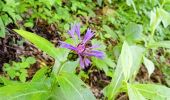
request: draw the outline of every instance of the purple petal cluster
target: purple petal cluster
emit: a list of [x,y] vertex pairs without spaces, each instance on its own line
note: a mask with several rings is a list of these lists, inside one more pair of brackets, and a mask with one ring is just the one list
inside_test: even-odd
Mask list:
[[[80,33],[81,35],[80,30],[80,24],[74,24],[76,25],[72,25],[70,31],[69,29],[68,33],[71,37],[71,38],[75,39],[75,36],[77,35],[79,40],[82,41],[76,46],[74,46],[61,41],[60,44],[61,42],[61,47],[69,49],[74,51],[78,54],[80,61],[79,60],[80,64],[80,65],[83,69],[87,67],[91,64],[91,61],[88,59],[93,56],[101,59],[102,58],[104,57],[104,53],[100,51],[96,50],[94,50],[92,49],[99,47],[97,46],[90,46],[90,48],[87,44],[87,43],[94,35],[94,34],[91,29],[88,28],[85,35],[83,39],[81,38]],[[76,35],[75,34],[76,32]]]

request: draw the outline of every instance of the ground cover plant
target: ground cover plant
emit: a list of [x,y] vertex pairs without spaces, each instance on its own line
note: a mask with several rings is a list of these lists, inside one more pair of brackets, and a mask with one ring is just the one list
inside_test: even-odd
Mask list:
[[0,47],[0,100],[169,100],[170,98],[170,0],[69,0],[2,0],[0,3]]

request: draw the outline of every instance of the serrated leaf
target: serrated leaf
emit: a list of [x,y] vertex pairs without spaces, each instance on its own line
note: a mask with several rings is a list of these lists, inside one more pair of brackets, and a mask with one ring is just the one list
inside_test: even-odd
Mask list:
[[152,61],[145,57],[143,57],[144,62],[143,62],[145,66],[146,67],[149,74],[149,78],[150,76],[154,71],[155,67]]
[[28,57],[27,59],[26,57],[26,62],[28,62],[30,64],[34,64],[36,61],[34,57]]
[[19,77],[19,78],[21,82],[25,82],[26,80],[27,75],[28,77],[27,73],[23,72],[22,71]]

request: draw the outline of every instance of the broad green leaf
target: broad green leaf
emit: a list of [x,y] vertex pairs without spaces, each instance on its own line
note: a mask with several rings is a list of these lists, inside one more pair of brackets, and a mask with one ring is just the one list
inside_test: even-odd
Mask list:
[[57,59],[61,62],[63,62],[67,60],[67,57],[69,53],[69,50],[64,48],[58,48],[56,49]]
[[26,31],[22,30],[18,30],[14,29],[15,33],[16,32],[23,37],[32,43],[40,49],[45,52],[50,56],[54,58],[56,58],[58,55],[57,50],[54,45],[47,40],[39,36],[34,33],[33,33]]
[[160,23],[162,19],[160,13],[158,11],[158,7],[156,10],[155,8],[152,12],[151,10],[150,17],[150,23],[152,34],[153,35],[155,30],[158,26]]
[[126,26],[125,31],[125,35],[128,42],[139,41],[141,40],[142,36],[143,29],[142,25],[131,22]]
[[133,61],[132,68],[130,70],[130,77],[135,77],[138,72],[138,71],[140,67],[141,62],[142,64],[142,58],[144,54],[145,48],[142,47],[137,45],[132,46],[131,47],[130,46],[131,50]]
[[[118,90],[121,86],[122,82],[125,78],[126,77],[126,80],[129,75],[127,76],[124,75],[127,75],[129,72],[130,71],[126,69],[129,69],[125,67],[128,66],[131,67],[132,61],[131,52],[130,52],[128,44],[125,42],[124,43],[122,47],[121,53],[119,57],[115,72],[115,75],[114,75],[112,80],[110,84],[111,85],[109,85],[104,89],[104,93],[109,99],[109,100],[114,98],[114,97],[118,91]],[[130,66],[129,65],[128,63],[129,59],[128,60],[129,56],[131,57]],[[127,48],[127,53],[126,51]],[[128,53],[130,54],[127,54]],[[125,72],[126,71],[128,72]]]
[[143,97],[145,96],[141,96],[143,95],[134,87],[132,86],[134,85],[128,84],[127,86],[129,99],[132,100],[147,100]]
[[143,62],[145,66],[146,67],[149,74],[149,78],[150,76],[154,71],[155,67],[152,61],[145,57],[143,57],[144,62]]
[[76,61],[68,61],[64,63],[60,69],[60,72],[64,72],[73,73],[75,72],[76,67],[78,67],[79,61],[78,60]]
[[162,22],[165,28],[169,25],[170,25],[170,13],[161,8],[160,7],[159,11],[162,18]]
[[48,67],[43,67],[37,71],[33,77],[31,81],[34,82],[40,82],[44,80],[46,78],[46,74],[48,70]]
[[116,40],[118,38],[116,34],[109,26],[105,25],[103,25],[103,28],[105,32],[106,30],[107,34],[111,35],[112,38]]
[[149,44],[150,45],[147,47],[152,48],[155,47],[153,48],[161,47],[170,49],[170,41],[161,41],[157,42]]
[[133,87],[134,87],[146,98],[150,100],[170,100],[170,88],[166,87],[162,85],[150,84],[134,84]]
[[[134,77],[137,73],[140,67],[141,62],[144,50],[142,47],[138,46],[127,46],[129,45],[125,42],[124,42],[121,52],[120,56],[119,57],[115,72],[112,80],[110,84],[105,88],[104,89],[104,95],[108,97],[110,99],[108,100],[115,98],[115,97],[119,90],[122,84],[122,81],[125,80],[129,80],[129,78]],[[128,63],[130,62],[123,62],[126,60],[131,62],[130,63],[131,67],[130,67]],[[128,77],[124,75],[127,74],[128,74]],[[128,56],[131,56],[130,60]],[[127,51],[124,50],[129,50]],[[123,71],[128,71],[126,72]],[[127,63],[128,65],[126,65]],[[128,53],[130,54],[127,54]],[[129,66],[129,69],[128,67]]]
[[53,58],[63,62],[63,61],[67,60],[67,55],[68,57],[69,50],[61,48],[55,48],[55,46],[47,40],[33,33],[26,31],[22,30],[18,30],[14,29],[14,31],[15,31],[23,37],[32,43],[40,49],[45,52],[50,56],[53,57]]
[[128,42],[124,42],[122,48],[122,49],[118,62],[117,67],[120,66],[118,67],[122,67],[123,73],[126,81],[127,80],[128,80],[130,76],[130,70],[132,66],[133,62],[132,53],[128,44],[126,43]]
[[16,83],[18,84],[8,85],[0,88],[0,99],[3,100],[47,100],[48,96],[48,92],[49,94],[47,86],[43,83]]
[[57,85],[55,89],[55,93],[53,97],[54,98],[56,99],[54,100],[95,100],[95,98],[89,88],[90,87],[85,86],[87,85],[81,81],[76,75],[72,74],[65,73],[61,73],[60,76],[57,76],[58,87]]

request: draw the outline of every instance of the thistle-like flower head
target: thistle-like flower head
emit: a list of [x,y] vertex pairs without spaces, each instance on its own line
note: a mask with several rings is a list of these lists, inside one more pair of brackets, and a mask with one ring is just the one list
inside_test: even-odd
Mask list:
[[[94,34],[91,30],[91,29],[88,28],[85,35],[83,39],[81,38],[80,33],[80,24],[74,24],[76,25],[72,25],[70,31],[69,29],[68,33],[71,37],[73,39],[77,38],[75,37],[77,35],[78,38],[81,42],[76,45],[78,46],[74,46],[69,44],[65,42],[60,41],[61,45],[61,47],[69,49],[76,52],[78,54],[80,61],[79,60],[81,68],[83,68],[83,69],[87,67],[91,64],[91,61],[88,59],[92,56],[102,59],[104,57],[104,53],[100,51],[96,50],[94,50],[92,49],[99,47],[97,46],[90,46],[92,47],[87,46],[87,42],[94,36]],[[76,32],[76,35],[75,34]]]

